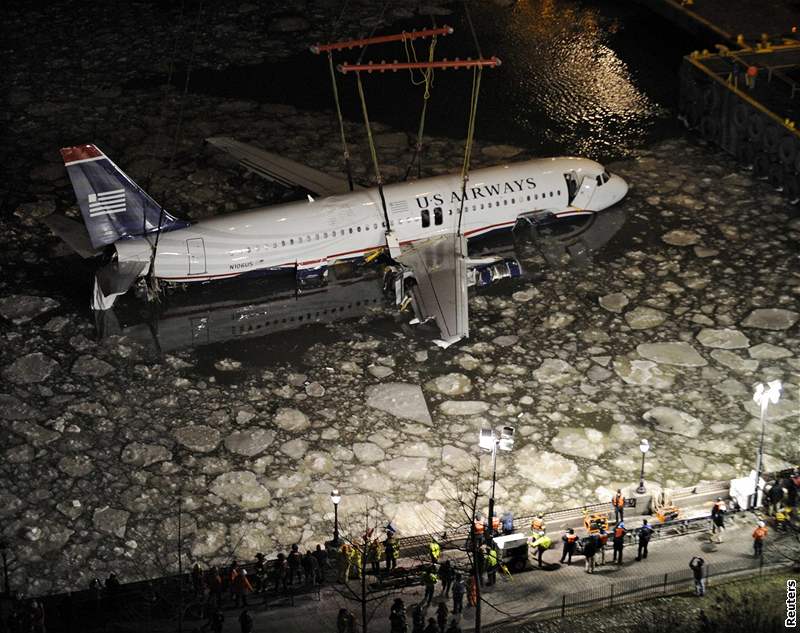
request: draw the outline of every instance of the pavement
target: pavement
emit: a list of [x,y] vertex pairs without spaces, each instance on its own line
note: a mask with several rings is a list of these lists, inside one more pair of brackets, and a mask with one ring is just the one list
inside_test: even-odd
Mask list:
[[[703,556],[711,572],[709,587],[713,596],[714,568],[743,566],[752,560],[752,532],[756,520],[749,512],[729,517],[722,544],[710,543],[708,532],[696,532],[681,536],[654,538],[650,545],[648,558],[641,562],[635,562],[636,546],[626,546],[623,565],[610,565],[611,551],[606,552],[606,565],[598,567],[593,575],[585,573],[583,556],[575,556],[571,566],[557,564],[561,553],[560,545],[544,554],[547,570],[535,568],[515,575],[512,580],[505,581],[498,575],[497,585],[483,589],[482,625],[502,622],[545,607],[561,605],[564,594],[568,602],[597,596],[604,585],[623,583],[635,586],[637,580],[678,572],[687,573],[689,560],[696,555]],[[255,632],[279,630],[283,632],[314,633],[336,631],[336,615],[341,607],[349,608],[360,622],[360,606],[357,602],[347,601],[335,587],[327,586],[322,589],[319,600],[309,595],[296,597],[294,606],[250,607]],[[374,631],[389,631],[388,611],[395,597],[402,597],[406,605],[410,630],[411,607],[422,599],[424,591],[421,585],[392,594],[381,604],[370,603],[370,611],[375,610],[369,628]],[[226,613],[225,632],[239,631],[239,610],[229,609]],[[464,631],[474,628],[475,610],[466,606],[459,623]],[[437,594],[425,617],[435,617],[436,607],[441,598],[438,586]],[[457,558],[462,553],[451,551],[444,554],[445,558]],[[641,520],[629,521],[629,528],[641,526]],[[417,563],[411,560],[400,560],[399,565]],[[352,580],[350,584],[358,590],[360,581]],[[452,599],[447,599],[448,610],[452,608]],[[772,530],[770,539],[776,538]]]

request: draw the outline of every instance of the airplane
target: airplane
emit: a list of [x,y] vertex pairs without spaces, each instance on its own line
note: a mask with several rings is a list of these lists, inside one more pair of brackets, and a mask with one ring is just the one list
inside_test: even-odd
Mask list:
[[336,261],[368,258],[385,249],[399,269],[398,303],[411,300],[419,321],[434,319],[442,337],[436,343],[445,347],[469,335],[467,303],[468,268],[488,263],[468,258],[467,241],[501,230],[510,230],[519,222],[535,223],[603,211],[623,199],[629,189],[625,180],[591,159],[571,157],[544,158],[473,170],[464,190],[460,175],[439,176],[373,188],[350,189],[346,181],[228,137],[207,138],[208,143],[232,155],[246,168],[263,177],[307,190],[309,199],[213,217],[191,224],[168,213],[94,145],[89,144],[63,148],[61,153],[79,205],[90,242],[90,247],[63,220],[51,219],[51,229],[82,254],[113,248],[111,262],[96,273],[92,308],[105,311],[142,276],[170,283],[197,283],[242,276],[254,276],[282,269],[294,270],[298,280],[320,275]]

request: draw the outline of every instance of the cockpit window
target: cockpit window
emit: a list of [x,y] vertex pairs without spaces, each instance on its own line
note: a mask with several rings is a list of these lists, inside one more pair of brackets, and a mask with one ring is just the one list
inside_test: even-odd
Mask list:
[[603,183],[607,182],[611,179],[610,178],[609,174],[605,171],[604,171],[601,176],[603,181]]

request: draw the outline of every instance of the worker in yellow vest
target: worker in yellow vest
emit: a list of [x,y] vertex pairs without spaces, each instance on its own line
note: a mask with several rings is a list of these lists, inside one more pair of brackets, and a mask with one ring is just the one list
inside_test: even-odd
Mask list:
[[487,580],[487,586],[495,585],[496,580],[496,574],[499,562],[497,550],[493,547],[489,547],[486,558]]
[[429,545],[429,552],[432,564],[438,564],[441,554],[441,548],[439,543],[435,536],[430,539]]
[[532,541],[531,545],[537,549],[537,556],[538,566],[542,568],[542,556],[544,552],[548,549],[552,547],[552,541],[547,534],[542,534]]

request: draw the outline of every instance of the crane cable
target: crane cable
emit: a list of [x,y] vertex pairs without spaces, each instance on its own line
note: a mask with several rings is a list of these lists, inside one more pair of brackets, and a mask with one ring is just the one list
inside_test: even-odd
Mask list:
[[361,79],[361,74],[359,70],[356,75],[358,91],[361,103],[363,116],[367,133],[371,157],[373,164],[377,184],[381,201],[386,227],[386,231],[389,232],[390,228],[388,213],[383,187],[383,178],[381,173],[377,155],[368,114],[365,96]]
[[[350,192],[354,190],[354,182],[352,174],[352,169],[350,160],[350,156],[342,114],[338,89],[334,68],[332,51],[328,50],[329,69],[339,125],[340,133],[343,149],[343,156],[345,164]],[[339,17],[333,25],[331,31],[331,37],[332,39],[336,32],[348,5],[349,0],[344,1]]]
[[[426,112],[431,88],[433,84],[433,67],[428,67],[423,74],[423,80],[420,82],[415,82],[412,69],[409,69],[412,85],[419,85],[424,83],[425,89],[423,95],[423,102],[414,153],[408,166],[403,180],[407,181],[411,171],[415,162],[417,163],[417,179],[421,178],[421,159],[422,141],[426,119]],[[435,49],[437,42],[437,37],[433,35],[429,49],[428,62],[433,63]],[[407,40],[404,40],[405,50],[407,59],[410,63],[411,59],[409,53],[409,44]],[[415,62],[418,61],[415,48],[412,41],[410,48]],[[433,28],[436,28],[436,23],[434,18],[433,23]]]
[[[462,179],[462,193],[460,203],[458,225],[458,234],[461,235],[461,230],[467,183],[469,179],[469,172],[471,160],[478,101],[482,74],[482,68],[479,66],[473,70],[473,79],[467,135],[465,146],[461,175]],[[467,0],[464,0],[464,9],[479,59],[483,58],[482,53],[469,10]]]
[[[171,171],[181,138],[185,101],[188,92],[190,80],[196,49],[197,37],[203,15],[203,0],[200,0],[193,32],[189,60],[187,66],[183,92],[180,96],[178,117],[171,155],[168,165],[168,171]],[[150,264],[147,276],[147,285],[156,297],[158,297],[158,281],[154,274],[155,261],[165,209],[162,202],[159,211],[158,222],[151,250]],[[143,222],[146,222],[146,214],[143,214]]]
[[354,184],[350,160],[350,155],[347,143],[346,135],[341,108],[337,83],[335,75],[332,52],[328,50],[328,60],[334,97],[339,125],[341,139],[343,147],[343,156],[345,164],[350,192],[354,190]]

